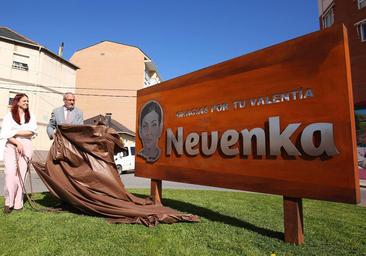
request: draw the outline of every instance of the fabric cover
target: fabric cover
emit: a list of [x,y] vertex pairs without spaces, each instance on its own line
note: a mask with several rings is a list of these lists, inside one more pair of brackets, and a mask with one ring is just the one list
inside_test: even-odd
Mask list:
[[180,221],[184,221],[195,222],[199,220],[197,216],[188,214],[184,214],[163,206],[156,205],[148,198],[143,199],[135,196],[127,192],[120,178],[114,162],[114,152],[122,150],[123,145],[114,130],[103,125],[92,126],[90,125],[59,125],[56,134],[45,164],[37,162],[32,163],[36,171],[48,188],[51,193],[62,201],[67,203],[85,213],[107,217],[112,223],[134,223],[143,224],[147,226],[154,226],[159,223],[172,223]]

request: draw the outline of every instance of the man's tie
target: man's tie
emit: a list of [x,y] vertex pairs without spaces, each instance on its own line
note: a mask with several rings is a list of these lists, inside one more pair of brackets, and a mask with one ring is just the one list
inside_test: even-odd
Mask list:
[[66,118],[65,122],[66,120],[66,123],[70,124],[72,120],[71,119],[71,110],[67,110]]

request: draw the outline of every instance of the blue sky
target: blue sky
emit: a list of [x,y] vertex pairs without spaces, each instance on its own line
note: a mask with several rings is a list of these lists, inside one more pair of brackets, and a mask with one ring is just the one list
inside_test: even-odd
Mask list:
[[56,52],[61,42],[65,42],[64,58],[69,59],[75,51],[104,40],[109,40],[136,46],[143,50],[155,63],[164,80],[170,79],[256,50],[312,32],[319,29],[317,5],[317,0],[265,0],[261,1],[253,0],[184,0],[178,1],[174,0],[150,1],[145,0],[131,1],[124,0],[116,1],[107,0],[101,1],[68,0],[58,1],[35,1],[3,1],[1,5],[0,26],[6,26],[26,36],[51,50]]

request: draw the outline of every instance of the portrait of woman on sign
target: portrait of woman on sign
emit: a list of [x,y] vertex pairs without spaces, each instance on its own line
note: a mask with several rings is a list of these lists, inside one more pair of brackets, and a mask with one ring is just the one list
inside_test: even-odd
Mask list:
[[158,142],[162,132],[163,124],[163,112],[161,107],[159,103],[153,100],[146,103],[142,108],[139,119],[139,135],[142,142],[143,148],[138,154],[140,156],[144,158],[148,162],[152,163],[158,160],[161,154],[161,151],[158,145]]

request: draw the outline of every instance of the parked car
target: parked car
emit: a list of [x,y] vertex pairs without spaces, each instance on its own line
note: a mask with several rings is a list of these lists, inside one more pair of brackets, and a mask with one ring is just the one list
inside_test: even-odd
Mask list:
[[121,174],[124,172],[131,171],[133,171],[135,167],[135,145],[126,147],[126,150],[123,151],[118,153],[114,156],[114,160],[117,167],[118,172]]

